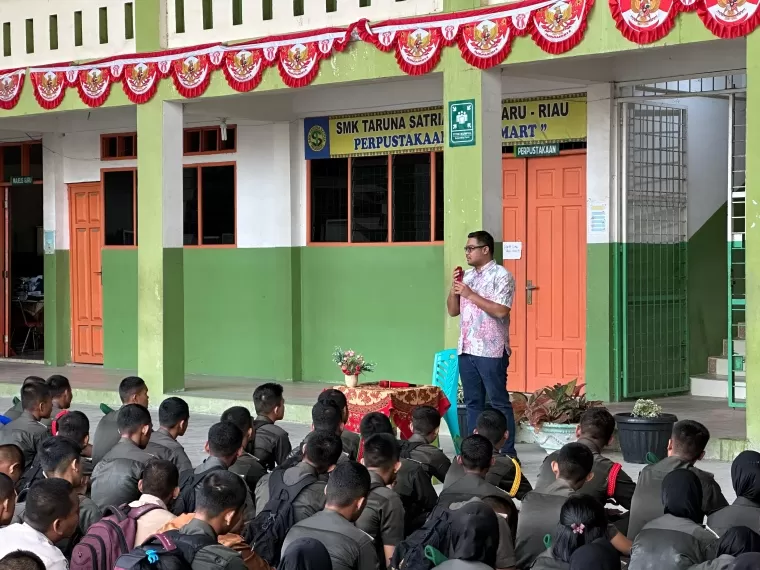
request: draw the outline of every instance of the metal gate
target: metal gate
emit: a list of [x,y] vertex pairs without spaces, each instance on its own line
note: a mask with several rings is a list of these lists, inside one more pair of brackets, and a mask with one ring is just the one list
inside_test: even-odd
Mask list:
[[622,249],[622,316],[623,398],[670,394],[688,391],[690,387],[688,366],[687,246],[686,109],[638,103],[623,103],[621,110],[622,116],[621,151],[623,244]]

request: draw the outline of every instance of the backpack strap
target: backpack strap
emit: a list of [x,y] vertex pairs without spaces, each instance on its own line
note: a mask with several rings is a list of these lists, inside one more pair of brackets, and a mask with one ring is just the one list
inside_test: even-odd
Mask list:
[[139,507],[131,507],[127,512],[127,517],[134,520],[138,519],[148,512],[158,509],[163,509],[159,505],[153,504],[147,504]]
[[126,504],[118,506],[114,505],[109,505],[104,508],[102,514],[102,518],[109,516],[114,516],[118,522],[122,522],[127,518],[131,508]]
[[382,482],[379,482],[375,481],[371,483],[370,490],[371,491],[378,488],[387,486]]
[[308,475],[293,485],[288,485],[284,483],[284,469],[275,469],[270,476],[269,483],[270,499],[277,498],[281,498],[283,492],[287,494],[286,500],[292,503],[295,499],[304,489],[318,480],[318,478],[312,475]]
[[514,458],[510,456],[510,459],[514,465],[515,471],[514,479],[513,484],[508,493],[512,497],[514,498],[519,489],[522,479],[522,472],[520,463]]
[[411,459],[411,453],[424,443],[420,442],[411,442],[407,440],[403,440],[401,443],[401,447],[400,451],[401,453],[401,457],[407,459]]
[[614,497],[618,475],[622,468],[622,465],[619,463],[613,463],[608,475],[607,492],[607,496],[610,498]]

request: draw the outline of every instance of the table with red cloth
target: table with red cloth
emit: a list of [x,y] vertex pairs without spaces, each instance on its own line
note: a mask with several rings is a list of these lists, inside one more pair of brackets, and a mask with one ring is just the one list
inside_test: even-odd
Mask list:
[[366,384],[351,388],[344,385],[334,387],[344,393],[348,402],[349,416],[346,428],[351,431],[359,433],[361,419],[368,413],[379,412],[390,418],[393,423],[399,429],[402,439],[408,439],[412,434],[411,420],[413,411],[417,408],[423,406],[430,406],[438,410],[442,417],[449,408],[451,404],[446,396],[439,387],[430,385],[401,387],[390,387],[377,384]]

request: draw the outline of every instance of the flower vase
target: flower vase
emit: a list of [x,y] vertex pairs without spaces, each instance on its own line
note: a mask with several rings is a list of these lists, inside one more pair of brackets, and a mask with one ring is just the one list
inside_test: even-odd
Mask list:
[[354,374],[352,375],[346,374],[345,376],[344,374],[344,379],[346,386],[350,388],[354,388],[358,386],[358,375]]

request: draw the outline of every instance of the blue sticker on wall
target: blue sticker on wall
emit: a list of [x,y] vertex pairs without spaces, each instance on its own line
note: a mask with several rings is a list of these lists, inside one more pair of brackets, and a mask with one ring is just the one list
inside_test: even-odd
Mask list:
[[309,160],[330,158],[329,121],[329,117],[315,117],[311,118],[305,118],[304,123],[305,159]]

